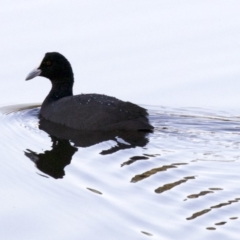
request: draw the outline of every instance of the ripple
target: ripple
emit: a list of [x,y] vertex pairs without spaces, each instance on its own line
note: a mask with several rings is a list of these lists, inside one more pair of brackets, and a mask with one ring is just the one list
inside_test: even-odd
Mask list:
[[[72,239],[85,229],[92,229],[99,228],[99,237],[106,236],[118,236],[114,239],[143,239],[149,237],[156,239],[183,239],[187,234],[191,240],[197,235],[205,239],[212,239],[221,236],[238,236],[239,216],[235,213],[239,210],[240,198],[235,194],[239,192],[240,166],[240,119],[235,113],[219,112],[204,109],[180,108],[176,109],[172,108],[147,106],[150,120],[156,130],[149,134],[138,134],[131,132],[120,133],[81,132],[38,119],[39,111],[39,104],[25,104],[4,107],[0,108],[0,122],[1,126],[0,150],[2,155],[0,173],[0,180],[3,186],[4,195],[1,201],[1,224],[9,222],[16,218],[19,228],[24,229],[23,234],[27,236],[31,230],[24,228],[26,224],[36,231],[41,239],[46,239],[43,229],[51,226],[52,222],[57,223],[59,227],[48,238],[55,239],[60,228],[65,229],[66,221],[73,224],[68,226],[71,233],[68,237]],[[39,225],[39,230],[32,225],[41,219],[45,219]],[[19,221],[23,214],[27,218],[25,222]],[[79,230],[80,225],[84,228]]]
[[205,214],[211,211],[212,209],[219,208],[235,203],[238,203],[240,199],[240,198],[235,198],[234,200],[230,200],[226,202],[218,204],[214,206],[212,206],[208,209],[205,209],[201,211],[194,213],[191,217],[185,218],[188,220],[192,220],[203,215],[204,214]]
[[185,183],[189,180],[194,180],[195,178],[195,176],[187,176],[189,177],[184,177],[184,178],[175,182],[166,184],[156,189],[155,192],[159,194],[164,192],[167,191],[172,190],[170,189],[174,188],[179,185]]
[[204,196],[208,194],[210,194],[214,193],[214,189],[215,191],[219,190],[223,190],[219,188],[209,188],[209,190],[201,191],[201,192],[196,194],[192,194],[186,197],[190,199],[198,198]]
[[95,189],[91,188],[86,188],[89,190],[95,193],[102,195],[102,192],[99,191]]
[[177,168],[177,166],[181,165],[185,165],[188,163],[176,163],[169,165],[165,165],[161,167],[152,169],[148,171],[141,174],[139,174],[132,178],[131,182],[135,183],[151,176],[155,174],[163,171],[167,171],[169,169],[173,168]]
[[145,231],[142,231],[140,232],[148,236],[154,236],[152,234]]

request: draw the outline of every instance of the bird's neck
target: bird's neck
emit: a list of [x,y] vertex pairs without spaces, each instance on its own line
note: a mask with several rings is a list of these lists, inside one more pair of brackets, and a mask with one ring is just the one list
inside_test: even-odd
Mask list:
[[71,96],[73,95],[73,90],[72,92],[73,84],[73,80],[71,81],[67,80],[69,81],[60,80],[62,81],[55,80],[53,81],[52,79],[51,84],[52,82],[52,87],[48,95],[44,101],[45,102],[53,102],[58,100],[64,97]]

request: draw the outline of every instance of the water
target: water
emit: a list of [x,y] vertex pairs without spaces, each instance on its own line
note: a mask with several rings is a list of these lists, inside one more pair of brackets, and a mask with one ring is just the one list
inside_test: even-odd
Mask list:
[[[8,240],[23,239],[71,240],[88,239],[168,239],[220,239],[226,240],[239,239],[239,136],[240,38],[239,29],[240,17],[239,13],[240,1],[228,1],[149,1],[129,0],[113,1],[108,0],[76,1],[27,1],[22,2],[2,1],[0,18],[1,32],[1,52],[0,123],[1,127],[0,148],[1,157],[0,166],[1,201],[0,212],[0,239]],[[29,72],[39,64],[45,52],[57,51],[65,55],[72,64],[75,78],[74,93],[98,93],[114,96],[125,101],[148,104],[150,119],[155,128],[155,133],[137,136],[133,134],[109,135],[77,133],[38,121],[39,104],[7,106],[16,103],[42,101],[50,89],[49,80],[39,78],[26,83],[24,79]],[[225,112],[216,109],[228,109]],[[158,107],[159,105],[175,107]]]
[[239,239],[239,217],[240,195],[239,191],[240,167],[240,120],[237,113],[216,111],[199,108],[168,108],[156,106],[144,106],[149,109],[150,119],[155,128],[154,133],[136,136],[132,134],[102,135],[98,133],[89,136],[83,133],[77,135],[70,131],[38,121],[39,105],[34,104],[2,107],[0,117],[1,132],[0,149],[1,155],[0,180],[1,184],[0,235],[2,239],[52,239],[65,240],[94,239],[232,239]]

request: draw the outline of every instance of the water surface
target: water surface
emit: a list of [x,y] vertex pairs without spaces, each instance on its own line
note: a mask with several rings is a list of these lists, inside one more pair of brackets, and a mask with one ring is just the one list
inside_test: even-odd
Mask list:
[[0,177],[1,187],[0,226],[0,235],[2,239],[56,239],[60,240],[101,239],[237,239],[239,235],[239,217],[240,195],[239,191],[240,167],[240,119],[236,113],[215,111],[198,108],[171,108],[148,106],[151,122],[155,128],[154,133],[146,133],[139,135],[132,133],[80,133],[38,120],[39,105],[35,104],[2,107],[0,117],[1,132],[0,145],[1,158]]

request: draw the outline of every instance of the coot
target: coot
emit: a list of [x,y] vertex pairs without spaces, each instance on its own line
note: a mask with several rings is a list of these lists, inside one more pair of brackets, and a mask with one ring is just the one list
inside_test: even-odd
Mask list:
[[104,130],[102,131],[119,130],[150,131],[150,132],[154,129],[149,123],[147,110],[133,103],[122,101],[113,97],[99,94],[87,94],[73,95],[72,88],[73,88],[74,78],[72,68],[68,60],[62,55],[56,52],[46,53],[39,67],[30,72],[26,79],[29,80],[37,76],[47,77],[52,82],[52,88],[42,104],[40,112],[40,117],[59,124],[78,130]]

